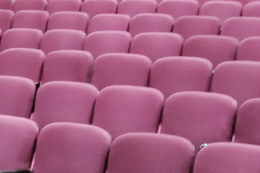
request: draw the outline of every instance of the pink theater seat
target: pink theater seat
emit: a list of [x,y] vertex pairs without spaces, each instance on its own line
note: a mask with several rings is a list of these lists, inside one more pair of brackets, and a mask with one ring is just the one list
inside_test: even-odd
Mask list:
[[190,37],[196,35],[218,35],[220,30],[220,21],[217,17],[209,16],[184,16],[177,19],[174,26],[173,32],[180,34],[183,38],[185,40],[186,40]]
[[83,31],[66,29],[58,29],[54,30],[51,30],[46,32],[42,37],[40,48],[46,55],[51,52],[53,51],[60,50],[82,50],[83,47],[86,34]]
[[251,144],[260,145],[259,134],[259,114],[260,102],[259,98],[254,98],[246,101],[242,104],[238,110],[235,128],[234,137],[235,135],[234,142],[245,143]]
[[248,37],[255,36],[260,36],[260,18],[254,17],[232,17],[228,19],[223,23],[221,31],[221,35],[225,35],[234,37],[238,39],[240,41]]
[[38,29],[42,31],[43,32],[45,32],[49,16],[49,13],[45,11],[35,10],[23,10],[15,13],[14,18],[13,16],[12,28],[27,28]]
[[13,5],[12,11],[13,10],[15,12],[22,10],[45,10],[46,7],[48,3],[48,0],[16,0]]
[[140,33],[147,32],[171,32],[174,24],[174,20],[171,16],[166,14],[152,13],[144,13],[136,15],[131,19],[129,27],[129,31],[132,35],[133,37],[138,34]]
[[103,54],[110,53],[127,53],[129,50],[130,43],[132,39],[132,38],[131,34],[125,31],[98,31],[90,34],[86,37],[84,45],[84,50],[89,52],[93,55],[94,59]]
[[1,46],[1,51],[11,48],[30,48],[39,49],[41,39],[43,34],[40,30],[36,29],[20,28],[13,28],[15,29],[10,29],[7,31],[2,35]]
[[85,13],[81,12],[65,11],[67,12],[61,11],[63,12],[57,12],[51,15],[49,19],[48,26],[47,30],[58,29],[70,29],[79,30],[85,32],[86,32],[87,27],[89,19],[89,16]]
[[49,124],[55,122],[69,122],[82,123],[89,124],[91,120],[92,114],[92,108],[95,100],[98,94],[98,90],[92,85],[85,83],[74,82],[62,81],[56,81],[52,82],[49,82],[42,85],[38,90],[36,96],[35,106],[35,110],[32,115],[32,119],[38,124],[40,129]]
[[2,9],[11,10],[13,5],[13,1],[11,0],[1,0],[0,3],[0,9]]
[[63,11],[79,11],[81,6],[82,2],[81,0],[49,0],[47,5],[46,10],[50,15],[56,12]]
[[118,4],[117,0],[86,0],[82,3],[81,8],[80,12],[81,11],[87,13],[89,15],[90,19],[94,17],[95,15],[100,14],[108,13],[112,14],[117,12],[117,8]]
[[260,36],[256,36],[254,37],[249,37],[240,42],[239,46],[238,46],[236,59],[239,60],[245,60],[260,61],[260,51],[259,47],[260,43]]
[[131,17],[133,17],[138,14],[143,13],[155,13],[157,8],[157,1],[151,0],[124,0],[118,5],[118,9],[117,13],[120,14],[126,14],[130,16]]
[[85,51],[71,50],[61,50],[59,51],[54,51],[48,54],[45,59],[44,62],[42,77],[42,82],[43,84],[47,82],[54,81],[65,81],[86,82],[90,82],[90,78],[93,61],[93,57],[90,53]]
[[190,15],[197,15],[199,10],[199,4],[197,1],[191,0],[163,0],[162,2],[158,4],[157,13],[162,13],[171,15],[176,21],[179,17]]
[[4,32],[9,29],[10,29],[14,14],[13,11],[10,10],[0,9],[0,28],[2,31],[3,32]]
[[260,102],[260,98],[253,98],[255,99],[250,99],[246,101],[242,104],[238,110],[235,128],[234,137],[235,135],[234,142],[251,144],[260,145],[259,130],[259,126],[260,118],[259,120]]
[[128,31],[128,26],[130,21],[130,17],[128,15],[122,14],[98,14],[91,19],[88,28],[88,34],[93,32],[96,31],[116,30],[119,31]]
[[205,3],[209,1],[230,1],[228,0],[198,0],[198,1],[200,5],[200,7]]
[[259,10],[260,6],[260,2],[258,1],[252,1],[254,2],[250,2],[244,6],[242,16],[247,16],[256,17],[260,17],[260,12]]
[[260,158],[260,150],[259,146],[251,145],[247,144],[225,143],[216,143],[214,144],[210,144],[204,148],[197,154],[193,170],[193,173],[199,173],[203,172],[218,173],[222,172],[235,173],[244,173],[249,171],[251,173],[258,173],[260,168],[258,161]]
[[237,102],[232,98],[226,95],[222,94],[203,92],[185,91],[187,92],[181,92],[171,95],[165,102],[164,107],[161,128],[162,126],[161,133],[175,135],[183,137],[189,139],[194,145],[197,152],[203,143],[224,142],[230,142],[232,138],[232,132],[234,124],[237,107]]
[[260,62],[252,61],[230,61],[228,62],[224,62],[217,66],[217,67],[214,71],[211,88],[211,92],[214,92],[226,94],[232,97],[237,100],[239,106],[245,102],[247,100],[253,98],[260,97],[260,83],[259,79],[260,69]]
[[96,86],[100,90],[111,85],[128,85],[147,86],[150,70],[152,65],[151,61],[148,57],[141,55],[137,54],[123,53],[110,53],[99,56],[96,60],[93,65],[93,70],[92,79],[91,83]]
[[148,57],[152,60],[152,63],[156,61],[158,59],[168,56],[178,56],[180,55],[183,42],[183,38],[178,34],[174,33],[158,32],[150,32],[146,33],[142,33],[135,36],[131,42],[130,53],[140,54],[144,55]]
[[225,61],[228,61],[235,60],[236,56],[237,49],[239,42],[238,40],[232,37],[227,36],[211,35],[195,35],[197,36],[193,36],[186,40],[183,46],[183,50],[182,55],[185,56],[192,56],[205,58],[211,61],[213,65],[213,69],[219,64]]
[[54,123],[41,130],[38,137],[35,155],[35,162],[32,168],[32,172],[36,173],[57,172],[76,172],[81,173],[85,172],[92,173],[103,173],[105,168],[106,159],[109,149],[111,142],[111,137],[107,132],[100,128],[88,125],[79,124],[75,123]]
[[119,137],[112,143],[109,155],[108,162],[108,166],[107,173],[160,173],[168,173],[172,172],[181,173],[189,173],[190,169],[192,168],[192,164],[194,155],[194,147],[191,142],[186,139],[180,137],[169,135],[163,135],[144,133],[130,133]]
[[36,83],[40,82],[42,67],[43,62],[45,57],[45,55],[41,50],[25,48],[13,48],[11,49],[7,49],[4,51],[0,53],[0,75],[3,75],[16,76],[28,78],[32,80]]
[[164,95],[165,99],[166,99],[171,95],[177,92],[184,91],[208,91],[211,77],[212,73],[212,66],[211,62],[205,59],[196,57],[165,57],[155,61],[152,67],[150,77],[150,82],[149,86],[157,89],[161,91]]
[[31,165],[32,154],[33,156],[34,143],[38,134],[39,129],[36,123],[31,120],[19,117],[15,117],[4,115],[0,115],[0,168],[1,172],[7,171],[28,170]]
[[221,24],[227,19],[231,17],[236,17],[240,16],[243,8],[243,6],[240,2],[236,1],[208,1],[203,4],[200,9],[199,15],[208,16],[214,16],[219,18],[221,23]]
[[133,132],[145,132],[156,133],[159,125],[160,117],[164,99],[163,98],[163,94],[159,91],[155,89],[146,87],[135,86],[121,85],[117,85],[113,86],[110,86],[103,89],[98,96],[95,105],[93,120],[92,124],[100,127],[108,131],[111,135],[113,140],[119,136],[126,133]]
[[237,1],[243,4],[243,6],[245,6],[249,3],[256,1],[259,1],[257,0],[226,0],[229,1]]
[[35,85],[33,81],[29,79],[20,77],[12,76],[0,76],[0,114],[21,117],[29,118],[31,114],[34,99],[35,91]]

